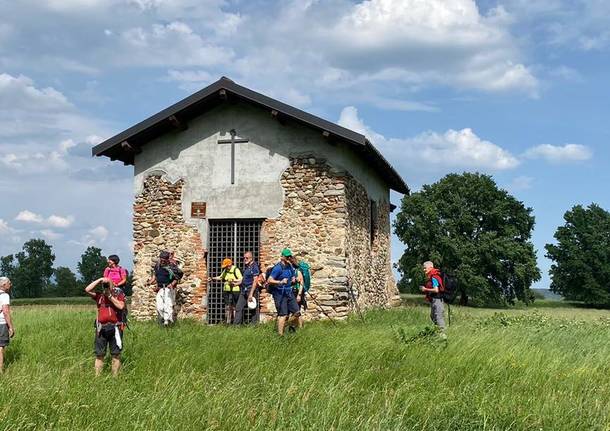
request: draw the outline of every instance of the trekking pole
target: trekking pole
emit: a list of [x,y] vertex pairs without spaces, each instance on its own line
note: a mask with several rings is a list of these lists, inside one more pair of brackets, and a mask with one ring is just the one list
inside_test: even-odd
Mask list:
[[310,297],[323,314],[331,321],[334,326],[336,326],[336,322],[335,321],[323,308],[318,302],[314,296],[308,290],[307,294],[308,293]]
[[359,316],[363,323],[365,322],[365,319],[363,314],[359,306],[357,299],[354,294],[351,279],[351,277],[347,276],[348,282],[348,291],[355,305],[355,307]]

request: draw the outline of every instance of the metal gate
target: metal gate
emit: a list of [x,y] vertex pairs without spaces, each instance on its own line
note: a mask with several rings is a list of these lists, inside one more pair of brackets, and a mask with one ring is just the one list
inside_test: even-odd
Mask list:
[[[211,277],[219,276],[221,272],[221,263],[224,258],[230,258],[236,266],[243,270],[243,254],[247,251],[251,251],[255,262],[259,262],[260,235],[262,220],[209,220],[208,260],[208,272]],[[222,293],[223,291],[222,282],[211,280],[208,284],[207,299],[207,324],[223,323],[225,319],[225,306]],[[250,322],[254,312],[246,307],[245,322]]]

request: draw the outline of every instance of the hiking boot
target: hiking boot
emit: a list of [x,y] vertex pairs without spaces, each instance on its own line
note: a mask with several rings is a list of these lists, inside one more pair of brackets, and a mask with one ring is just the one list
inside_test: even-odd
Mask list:
[[296,333],[296,328],[293,326],[289,326],[288,328],[288,332],[295,333]]

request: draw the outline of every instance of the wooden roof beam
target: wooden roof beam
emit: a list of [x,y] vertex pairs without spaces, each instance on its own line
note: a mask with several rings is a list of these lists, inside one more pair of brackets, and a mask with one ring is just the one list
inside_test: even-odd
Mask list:
[[187,130],[188,126],[187,122],[183,120],[182,120],[175,115],[172,115],[168,117],[168,121],[171,123],[172,127],[181,131],[183,131]]

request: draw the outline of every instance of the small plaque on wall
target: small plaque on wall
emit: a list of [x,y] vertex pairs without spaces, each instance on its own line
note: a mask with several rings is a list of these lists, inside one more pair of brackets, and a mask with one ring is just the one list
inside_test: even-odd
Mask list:
[[192,202],[191,205],[191,218],[199,218],[203,219],[206,218],[206,202]]

